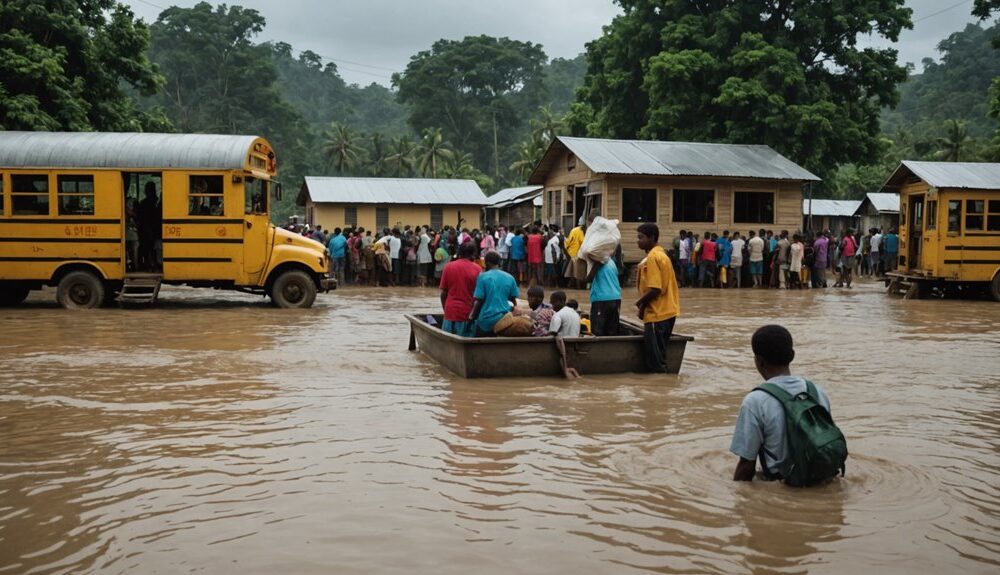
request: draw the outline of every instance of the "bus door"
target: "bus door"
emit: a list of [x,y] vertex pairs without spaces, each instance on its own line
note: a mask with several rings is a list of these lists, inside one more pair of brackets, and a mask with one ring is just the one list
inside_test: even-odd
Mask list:
[[244,178],[244,196],[245,202],[243,230],[243,270],[248,285],[260,285],[263,281],[263,275],[270,251],[270,240],[269,195],[271,183],[267,180],[248,176]]
[[919,270],[924,269],[922,258],[923,248],[922,244],[924,219],[924,194],[913,194],[908,196],[908,213],[909,219],[907,244],[908,248],[907,260],[909,264],[909,269],[914,270]]
[[125,268],[127,273],[147,272],[152,273],[162,273],[163,268],[162,261],[162,173],[122,172],[125,212]]

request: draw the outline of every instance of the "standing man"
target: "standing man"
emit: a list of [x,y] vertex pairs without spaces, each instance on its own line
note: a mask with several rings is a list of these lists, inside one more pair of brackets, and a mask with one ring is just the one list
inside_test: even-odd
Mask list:
[[895,271],[897,266],[898,258],[899,239],[895,229],[891,227],[889,231],[883,238],[882,242],[884,257],[884,272]]
[[568,259],[566,268],[565,277],[569,279],[569,287],[577,287],[578,262],[577,255],[585,237],[586,224],[581,224],[571,230],[569,234],[564,240],[565,252]]
[[551,279],[552,287],[558,287],[561,268],[560,269],[559,264],[562,260],[562,255],[561,240],[558,226],[553,225],[551,228],[551,236],[546,243],[544,256],[545,264],[545,277]]
[[722,237],[717,240],[719,285],[724,288],[728,287],[729,279],[728,269],[731,263],[732,245],[729,236],[729,230],[724,230]]
[[510,251],[511,267],[510,273],[512,274],[516,281],[520,282],[525,274],[526,246],[525,237],[521,228],[516,228],[511,241]]
[[500,261],[499,255],[496,251],[486,254],[485,259],[486,271],[478,275],[473,295],[474,303],[468,318],[470,322],[475,322],[477,335],[489,335],[498,321],[511,310],[519,294],[518,285],[512,276],[498,268]]
[[777,243],[779,275],[778,279],[779,283],[779,289],[785,289],[787,285],[789,270],[790,266],[789,261],[789,255],[791,243],[788,238],[788,231],[783,229],[780,233],[780,238]]
[[473,244],[468,242],[459,246],[459,258],[446,264],[441,276],[440,289],[440,298],[444,314],[442,329],[446,332],[465,337],[472,337],[476,336],[475,323],[469,319],[473,306],[473,296],[481,269],[475,261],[476,250]]
[[343,236],[341,228],[335,228],[334,232],[329,241],[328,248],[330,252],[332,271],[339,284],[344,284],[344,273],[347,253],[347,239]]
[[871,233],[872,233],[870,255],[870,264],[872,277],[876,278],[881,275],[881,260],[880,255],[882,236],[878,228],[872,228]]
[[813,242],[813,249],[814,253],[812,287],[817,288],[827,288],[826,273],[826,269],[828,265],[828,240],[825,232],[821,230],[818,235],[817,239]]
[[640,225],[637,231],[637,246],[648,254],[638,265],[638,289],[640,297],[636,304],[639,317],[644,324],[644,353],[646,366],[649,371],[661,373],[666,371],[665,363],[667,343],[672,333],[676,318],[680,312],[678,288],[669,258],[659,244],[659,230],[656,224],[648,222]]
[[543,254],[545,242],[538,226],[533,226],[527,238],[527,257],[529,272],[529,277],[528,286],[543,285],[544,254]]
[[691,247],[685,230],[681,230],[679,236],[675,241],[678,256],[679,270],[676,269],[679,280],[679,285],[683,286],[687,285],[686,271],[690,261],[690,255]]
[[621,288],[618,273],[618,269],[614,258],[609,258],[606,263],[593,262],[587,281],[591,283],[590,295],[591,307],[590,314],[592,334],[596,336],[606,336],[619,335],[621,295]]
[[854,259],[857,249],[855,238],[854,240],[853,230],[848,229],[841,239],[840,246],[841,270],[835,287],[844,287],[851,288],[852,275],[854,264]]
[[709,287],[714,287],[716,272],[717,274],[717,244],[711,238],[710,232],[706,231],[703,238],[699,255],[699,266],[698,279],[699,287],[705,287],[704,284],[707,276]]
[[745,246],[745,242],[741,237],[739,232],[733,232],[733,238],[731,242],[730,272],[729,285],[736,288],[741,288],[743,257],[743,250]]
[[750,267],[751,276],[754,288],[759,288],[762,284],[765,244],[764,238],[755,234],[754,230],[750,230],[748,244]]

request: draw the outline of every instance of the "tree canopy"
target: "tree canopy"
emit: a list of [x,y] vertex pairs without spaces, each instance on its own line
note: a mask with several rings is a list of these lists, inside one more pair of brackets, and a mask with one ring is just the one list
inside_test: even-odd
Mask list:
[[129,8],[113,0],[54,0],[43,3],[32,0],[4,0],[0,5],[0,129],[17,130],[82,130],[136,131],[168,127],[161,115],[137,112],[129,88],[143,95],[154,93],[164,80],[147,57],[149,32],[145,24],[137,19]]
[[881,155],[879,110],[897,103],[897,85],[906,79],[906,69],[897,64],[897,50],[859,47],[859,36],[870,34],[896,41],[902,29],[911,27],[910,12],[902,0],[864,0],[850,3],[849,10],[840,2],[793,2],[774,0],[729,0],[717,2],[678,0],[618,0],[624,10],[587,49],[589,67],[572,114],[572,131],[594,136],[767,144],[821,176],[840,163],[865,160]]

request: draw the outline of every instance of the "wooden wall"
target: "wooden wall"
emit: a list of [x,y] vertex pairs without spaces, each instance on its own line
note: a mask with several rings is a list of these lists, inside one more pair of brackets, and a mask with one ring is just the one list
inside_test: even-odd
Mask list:
[[[470,229],[482,227],[482,211],[481,206],[468,205],[460,206],[438,206],[403,204],[357,204],[357,225],[368,230],[376,230],[376,207],[386,207],[389,211],[389,226],[402,228],[407,225],[413,227],[431,224],[431,207],[441,207],[443,214],[443,225],[458,226],[459,211],[464,222],[462,226]],[[323,203],[313,204],[310,199],[307,203],[307,213],[312,214],[310,225],[322,225],[324,229],[345,228],[345,203]]]

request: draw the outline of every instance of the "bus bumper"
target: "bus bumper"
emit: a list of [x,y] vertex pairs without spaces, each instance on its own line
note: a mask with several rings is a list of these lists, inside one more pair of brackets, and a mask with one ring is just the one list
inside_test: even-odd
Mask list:
[[323,292],[328,292],[337,288],[337,280],[338,279],[334,278],[325,277],[320,279],[320,287]]

